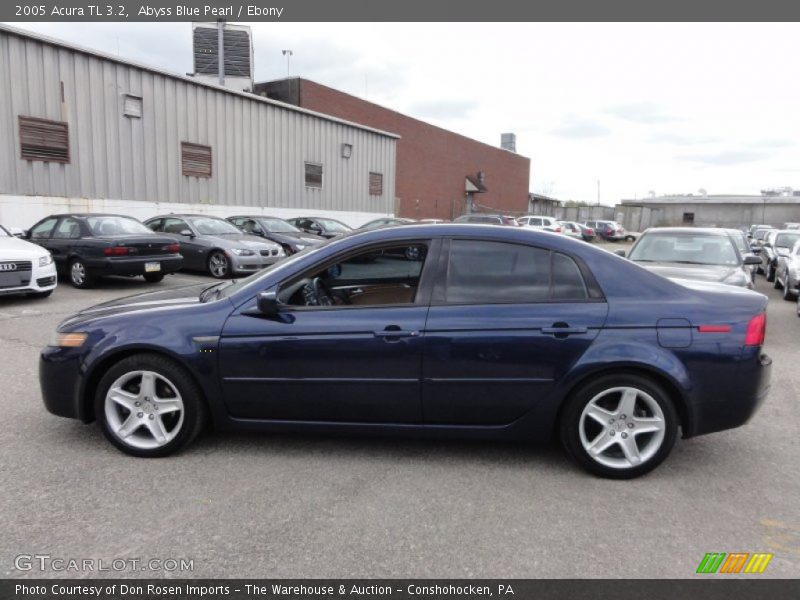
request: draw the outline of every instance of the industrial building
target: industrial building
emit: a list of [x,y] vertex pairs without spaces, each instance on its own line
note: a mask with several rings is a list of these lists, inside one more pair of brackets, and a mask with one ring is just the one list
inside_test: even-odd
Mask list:
[[794,191],[790,187],[771,190],[764,190],[758,195],[723,195],[695,194],[655,196],[642,199],[623,199],[616,209],[623,224],[630,229],[641,231],[651,226],[673,226],[726,227],[735,228],[757,224],[767,224],[778,226],[791,222],[800,222],[800,191]]
[[353,226],[394,212],[397,134],[213,84],[200,79],[170,73],[5,26],[0,28],[0,224],[26,227],[47,214],[72,211],[119,212],[142,218],[170,211],[200,211],[218,215],[263,213],[286,217],[308,214],[336,216]]
[[397,146],[396,197],[395,212],[401,217],[451,219],[467,212],[496,212],[523,214],[529,210],[530,159],[515,153],[515,138],[513,134],[502,134],[502,148],[488,145],[304,78],[289,78],[255,84],[254,92],[262,96],[399,134]]

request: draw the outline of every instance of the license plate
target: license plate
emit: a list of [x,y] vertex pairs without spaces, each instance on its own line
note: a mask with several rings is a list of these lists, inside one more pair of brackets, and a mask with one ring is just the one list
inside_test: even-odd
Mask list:
[[21,285],[21,275],[17,273],[0,273],[0,287],[17,287]]
[[161,270],[161,266],[159,262],[148,262],[146,263],[145,264],[145,272],[158,272]]

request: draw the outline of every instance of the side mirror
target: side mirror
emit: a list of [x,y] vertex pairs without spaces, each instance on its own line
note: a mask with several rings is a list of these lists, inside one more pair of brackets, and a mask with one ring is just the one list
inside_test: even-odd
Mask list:
[[625,250],[617,249],[619,250],[615,250],[614,253],[615,254],[624,258],[625,256],[626,258],[626,252]]
[[744,256],[744,265],[759,265],[762,263],[761,258],[752,254]]
[[754,245],[752,246],[751,247],[751,251],[755,254],[759,254],[761,251],[761,247]]
[[194,237],[194,235],[191,230],[187,229],[185,229],[180,231],[179,235],[192,238]]
[[14,237],[23,238],[25,238],[27,233],[25,230],[15,227],[11,227],[9,231]]
[[257,305],[260,312],[266,316],[272,316],[277,315],[280,311],[280,303],[278,299],[277,292],[273,290],[274,291],[267,291],[259,293],[257,297]]

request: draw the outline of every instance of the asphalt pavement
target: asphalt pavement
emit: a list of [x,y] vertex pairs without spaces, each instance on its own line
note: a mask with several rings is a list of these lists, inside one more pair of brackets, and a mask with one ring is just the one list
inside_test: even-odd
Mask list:
[[[179,273],[154,286],[136,280],[109,280],[93,291],[74,290],[64,281],[48,300],[0,298],[0,408],[3,417],[0,429],[0,572],[7,577],[167,576],[172,577],[616,577],[621,578],[692,577],[706,552],[773,552],[766,576],[795,578],[800,572],[800,325],[795,304],[786,302],[759,276],[757,289],[770,297],[766,351],[774,358],[772,393],[759,413],[743,428],[678,442],[670,458],[650,475],[633,481],[607,481],[587,475],[569,461],[558,447],[463,442],[207,433],[175,458],[148,460],[126,457],[105,441],[97,427],[49,415],[41,404],[36,359],[60,320],[77,310],[118,296],[211,279]],[[96,569],[113,561],[191,561],[192,570],[141,570],[141,564],[118,571],[54,571],[53,559],[94,560]],[[44,554],[50,559],[25,559]]]

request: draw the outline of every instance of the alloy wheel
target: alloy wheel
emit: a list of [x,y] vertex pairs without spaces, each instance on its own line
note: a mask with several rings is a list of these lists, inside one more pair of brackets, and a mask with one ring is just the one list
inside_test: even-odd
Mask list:
[[216,251],[209,259],[209,269],[214,277],[221,278],[226,276],[228,271],[228,263],[227,258],[222,254]]
[[137,449],[145,450],[163,447],[174,439],[181,430],[184,420],[184,404],[176,386],[168,379],[162,375],[153,371],[141,370],[126,373],[113,382],[106,393],[104,408],[109,430],[124,444]]
[[86,280],[86,270],[84,265],[80,261],[75,261],[72,265],[70,271],[71,279],[73,283],[77,286],[83,285]]
[[645,463],[657,453],[663,442],[666,430],[666,422],[664,414],[658,403],[651,395],[640,389],[625,386],[606,389],[593,397],[586,405],[581,414],[579,422],[579,431],[580,441],[584,449],[592,459],[603,466],[619,469],[633,468]]

